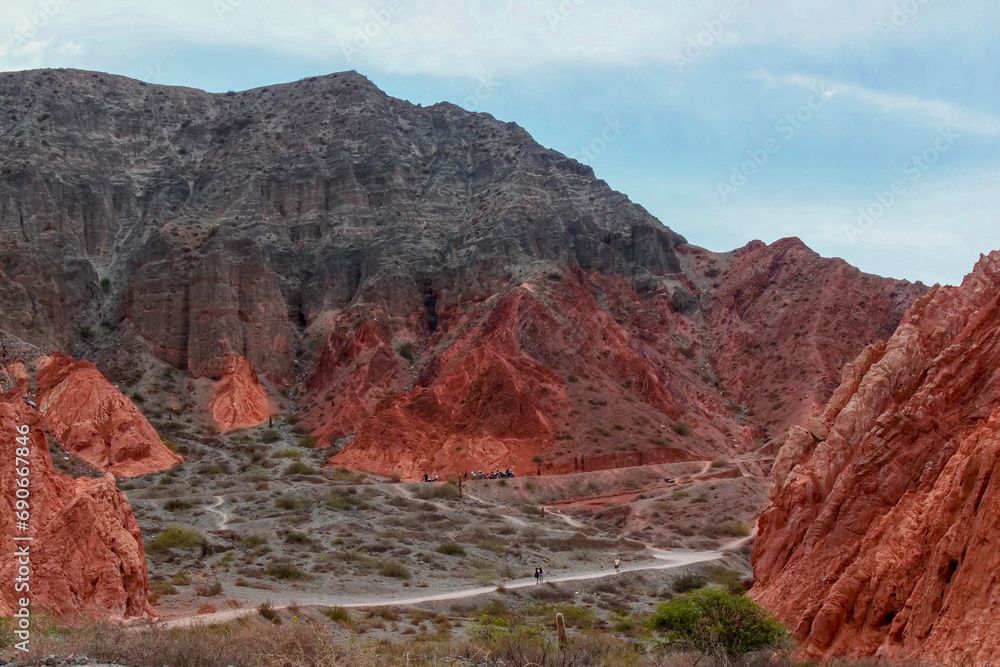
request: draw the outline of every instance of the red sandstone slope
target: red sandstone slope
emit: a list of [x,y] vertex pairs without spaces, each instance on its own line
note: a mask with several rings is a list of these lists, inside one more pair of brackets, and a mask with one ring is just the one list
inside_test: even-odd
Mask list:
[[[100,479],[82,478],[75,480],[54,470],[47,448],[41,416],[18,398],[0,404],[0,453],[7,464],[0,467],[0,524],[6,528],[0,532],[0,548],[6,556],[0,563],[0,616],[11,616],[21,595],[13,589],[18,566],[11,554],[15,551],[14,535],[30,535],[34,541],[17,543],[30,545],[31,572],[30,593],[33,615],[43,610],[60,616],[78,614],[99,617],[147,617],[155,613],[147,602],[148,586],[145,557],[140,530],[124,493],[117,489],[112,474]],[[17,426],[30,426],[30,520],[27,534],[15,530],[15,498],[16,480],[15,465]]]
[[788,238],[767,246],[758,240],[728,255],[716,256],[715,271],[703,266],[702,271],[721,272],[706,288],[710,294],[706,338],[711,351],[712,367],[722,377],[729,396],[758,416],[764,416],[768,434],[780,438],[788,428],[820,413],[839,383],[841,369],[871,343],[891,336],[907,308],[926,291],[926,287],[865,274],[842,260],[821,257],[796,238]]
[[46,428],[69,451],[96,467],[123,478],[169,469],[183,460],[165,446],[156,431],[131,401],[111,384],[92,363],[73,359],[58,353],[38,361],[38,382],[37,403],[45,419]]
[[[329,343],[316,374],[306,386],[317,392],[322,390],[317,377],[336,377],[328,369],[335,348],[341,350],[342,374],[379,360],[384,376],[406,386],[401,392],[383,394],[370,417],[364,416],[364,403],[341,409],[358,435],[331,463],[389,474],[395,472],[408,477],[510,466],[523,473],[538,468],[537,456],[548,471],[572,471],[584,456],[589,469],[696,459],[733,454],[743,446],[735,436],[739,429],[718,392],[704,384],[687,349],[679,346],[673,336],[690,337],[688,322],[672,309],[667,291],[640,297],[624,279],[576,271],[559,275],[538,276],[519,286],[506,288],[485,301],[465,304],[442,314],[442,323],[424,343],[411,380],[399,372],[389,328],[378,338],[368,324],[347,342]],[[693,433],[674,433],[672,426],[681,420]]]
[[[726,256],[687,246],[677,248],[684,271],[641,293],[625,278],[581,271],[539,272],[486,298],[459,301],[436,309],[437,326],[431,331],[420,308],[406,317],[390,317],[384,308],[356,306],[332,316],[331,331],[298,398],[306,426],[325,444],[353,433],[355,438],[332,463],[388,474],[411,476],[511,466],[522,472],[537,470],[536,456],[550,470],[574,470],[583,456],[591,469],[669,461],[733,456],[756,448],[765,437],[781,433],[791,423],[819,414],[835,387],[842,361],[854,357],[868,344],[892,333],[906,307],[924,291],[923,286],[866,275],[841,261],[821,258],[794,238],[768,246],[758,242]],[[834,312],[845,316],[843,324],[823,324]]]
[[267,393],[261,384],[255,371],[249,360],[243,357],[232,356],[224,363],[222,379],[216,384],[209,406],[213,419],[223,432],[260,425],[275,413],[275,409]]
[[762,517],[755,555],[756,597],[791,627],[808,657],[873,654],[934,660],[995,661],[1000,657],[1000,587],[998,583],[1000,524],[995,510],[1000,500],[1000,400],[1000,251],[982,259],[960,288],[936,288],[914,305],[889,343],[875,344],[844,370],[843,382],[812,433],[793,428],[775,466],[771,505]]

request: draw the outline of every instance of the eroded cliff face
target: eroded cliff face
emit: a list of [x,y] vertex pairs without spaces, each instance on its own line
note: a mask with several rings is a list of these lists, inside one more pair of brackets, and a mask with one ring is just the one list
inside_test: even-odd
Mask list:
[[59,353],[37,360],[37,405],[43,416],[46,429],[70,452],[96,467],[119,477],[130,477],[169,469],[183,460],[166,447],[156,431],[131,400],[111,384],[90,361],[78,361]]
[[[147,601],[148,581],[141,533],[125,494],[117,489],[112,474],[100,479],[82,478],[75,480],[54,470],[47,447],[41,415],[16,396],[5,396],[0,402],[0,454],[9,463],[0,470],[0,546],[6,554],[14,554],[16,546],[29,545],[31,562],[30,593],[33,615],[43,611],[60,616],[109,618],[148,617],[155,614]],[[17,477],[13,463],[19,447],[17,427],[29,426],[30,508],[29,530],[24,532],[15,530]],[[22,594],[15,591],[13,583],[18,575],[18,562],[8,555],[0,564],[0,616],[11,616]],[[14,535],[31,536],[35,539],[28,543],[14,543]]]
[[843,381],[820,419],[792,431],[775,465],[771,504],[761,519],[753,566],[759,583],[752,594],[792,628],[806,658],[877,655],[893,658],[994,661],[1000,656],[1000,590],[995,573],[1000,564],[1000,554],[993,545],[1000,535],[1000,521],[995,510],[1000,500],[1000,388],[1000,251],[983,258],[961,287],[934,289],[909,310],[890,341],[873,345],[844,369]]

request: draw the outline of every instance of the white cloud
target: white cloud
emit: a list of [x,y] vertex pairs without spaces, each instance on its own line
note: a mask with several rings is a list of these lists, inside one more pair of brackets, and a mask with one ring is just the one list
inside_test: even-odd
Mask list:
[[[702,56],[743,45],[768,46],[782,50],[825,53],[852,44],[884,41],[876,25],[891,14],[894,0],[872,0],[864,4],[827,0],[805,3],[789,0],[677,0],[667,3],[657,0],[343,0],[334,3],[317,0],[173,0],[167,3],[137,3],[132,0],[38,0],[31,2],[0,0],[0,35],[34,19],[39,32],[85,44],[144,44],[151,35],[172,37],[209,45],[232,44],[270,49],[315,59],[339,58],[360,32],[373,34],[361,54],[365,63],[392,72],[446,75],[478,75],[485,71],[528,71],[554,64],[581,66],[637,65],[648,62],[669,63],[693,41],[703,40]],[[970,21],[975,11],[945,14],[946,21]],[[943,10],[927,5],[920,12],[933,13],[938,28]],[[986,0],[968,0],[977,5]]]
[[810,90],[822,90],[824,97],[847,96],[874,107],[886,115],[902,118],[937,128],[950,126],[957,130],[979,135],[1000,136],[1000,117],[991,114],[967,110],[951,103],[939,100],[928,100],[910,95],[897,95],[873,90],[857,85],[832,81],[799,73],[775,75],[762,71],[757,74],[769,85],[791,85]]

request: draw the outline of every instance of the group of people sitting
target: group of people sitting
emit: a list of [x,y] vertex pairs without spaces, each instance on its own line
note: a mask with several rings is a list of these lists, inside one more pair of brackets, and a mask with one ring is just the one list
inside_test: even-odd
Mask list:
[[502,471],[497,467],[493,473],[486,473],[483,471],[464,472],[465,480],[472,479],[491,479],[512,478],[516,477],[514,473],[509,467],[506,471]]

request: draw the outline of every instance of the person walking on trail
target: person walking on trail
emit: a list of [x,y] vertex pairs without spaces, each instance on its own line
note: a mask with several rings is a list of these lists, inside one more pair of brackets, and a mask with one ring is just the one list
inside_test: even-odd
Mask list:
[[540,583],[540,579],[541,575],[540,572],[540,568],[536,567],[534,573],[534,577],[536,581],[536,585]]
[[614,562],[614,566],[616,573],[620,573],[621,564],[621,560],[620,558],[616,558]]
[[539,583],[543,583],[544,579],[543,567],[539,567],[538,570],[539,579]]

